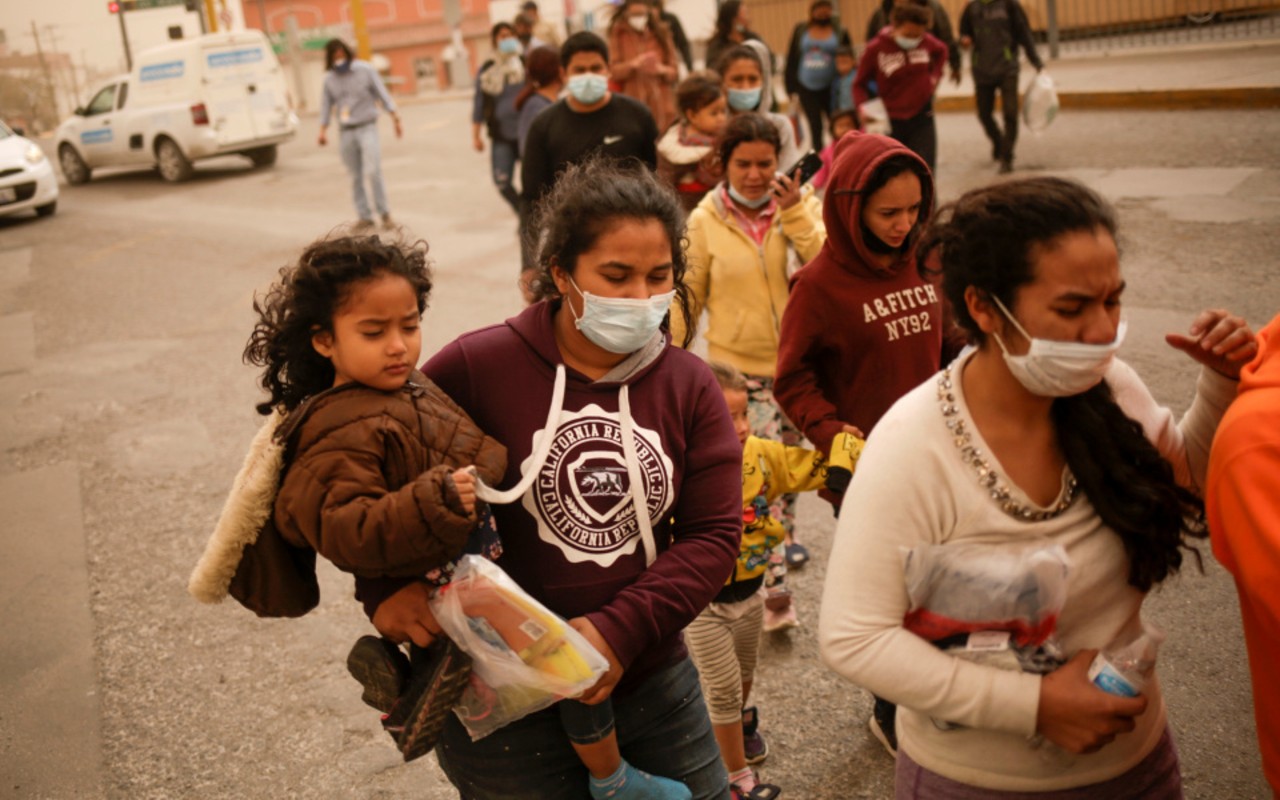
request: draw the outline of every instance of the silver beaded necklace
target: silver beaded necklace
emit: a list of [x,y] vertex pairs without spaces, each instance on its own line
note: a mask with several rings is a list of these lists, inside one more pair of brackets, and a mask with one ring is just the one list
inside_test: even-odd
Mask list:
[[997,470],[992,467],[979,448],[974,445],[965,421],[960,417],[955,395],[955,386],[952,375],[952,369],[949,365],[939,376],[937,395],[942,415],[962,460],[973,469],[980,485],[988,491],[991,498],[1003,512],[1017,520],[1031,522],[1046,520],[1059,516],[1073,503],[1077,493],[1078,484],[1068,467],[1065,492],[1054,506],[1045,510],[1030,507],[1017,501]]

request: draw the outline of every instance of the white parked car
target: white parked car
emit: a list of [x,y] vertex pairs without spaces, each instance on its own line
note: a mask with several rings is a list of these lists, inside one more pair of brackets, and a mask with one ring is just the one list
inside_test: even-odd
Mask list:
[[33,209],[38,216],[48,216],[55,213],[59,192],[57,179],[50,162],[38,145],[15,132],[0,121],[0,217]]
[[231,154],[247,155],[257,167],[275,163],[278,145],[294,137],[298,123],[278,60],[262,31],[250,30],[205,35],[152,48],[138,54],[131,73],[117,77],[96,90],[88,104],[58,126],[56,151],[65,178],[71,185],[87,182],[96,167],[157,165],[162,178],[171,181],[186,180],[192,173],[193,160]]

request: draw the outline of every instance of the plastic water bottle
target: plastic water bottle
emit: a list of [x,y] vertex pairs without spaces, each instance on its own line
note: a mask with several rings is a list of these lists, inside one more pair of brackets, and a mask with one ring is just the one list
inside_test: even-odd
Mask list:
[[1140,633],[1119,638],[1098,653],[1088,669],[1088,677],[1099,688],[1111,694],[1126,697],[1137,697],[1143,692],[1155,666],[1158,649],[1165,637],[1161,631],[1144,622]]

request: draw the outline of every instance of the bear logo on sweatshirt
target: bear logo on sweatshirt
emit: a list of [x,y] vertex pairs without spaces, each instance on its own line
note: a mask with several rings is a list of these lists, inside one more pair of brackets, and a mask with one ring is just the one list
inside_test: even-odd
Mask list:
[[[619,415],[592,404],[576,412],[563,412],[547,459],[532,489],[524,495],[523,504],[537,522],[540,538],[559,548],[571,563],[590,561],[608,568],[619,556],[634,554],[642,544],[623,447]],[[673,499],[672,463],[663,451],[657,432],[632,424],[639,468],[650,521],[661,520]],[[522,471],[532,468],[532,455],[522,465]],[[543,431],[534,434],[535,444]]]

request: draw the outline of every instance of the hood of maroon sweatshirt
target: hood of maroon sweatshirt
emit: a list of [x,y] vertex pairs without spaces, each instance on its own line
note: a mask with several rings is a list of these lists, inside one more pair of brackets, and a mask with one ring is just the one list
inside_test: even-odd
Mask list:
[[[557,364],[565,363],[555,338],[554,326],[555,315],[562,303],[562,299],[548,299],[533,304],[504,323],[522,340],[545,366],[548,375],[553,377]],[[649,360],[636,366],[620,381],[593,380],[566,365],[566,381],[581,390],[616,393],[619,385],[632,384],[654,369],[666,355],[668,348],[664,346]],[[670,343],[670,332],[664,327],[662,333],[665,345]]]
[[933,206],[934,193],[931,179],[922,186],[921,211],[907,248],[899,252],[891,265],[885,266],[879,262],[864,240],[861,219],[866,200],[863,193],[880,164],[895,156],[905,155],[919,164],[923,174],[929,174],[923,159],[891,137],[855,131],[845,135],[836,144],[824,201],[823,213],[827,239],[816,260],[827,259],[856,274],[872,278],[882,278],[894,275],[914,262],[914,246],[918,231],[926,224]]

